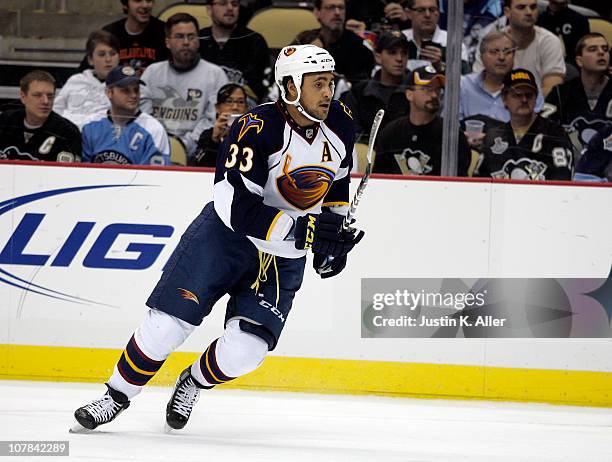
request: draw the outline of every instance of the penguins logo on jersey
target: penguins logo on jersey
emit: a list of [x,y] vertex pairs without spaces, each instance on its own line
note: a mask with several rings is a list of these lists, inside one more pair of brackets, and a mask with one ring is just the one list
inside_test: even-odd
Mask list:
[[545,173],[547,167],[545,163],[526,158],[522,158],[518,160],[507,160],[501,169],[491,174],[492,178],[501,179],[526,180],[546,180]]
[[334,172],[322,166],[314,165],[301,166],[291,171],[288,170],[288,162],[286,162],[283,175],[277,178],[276,182],[278,190],[285,200],[295,207],[301,210],[306,210],[316,205],[325,196],[331,185],[335,176]]
[[238,121],[242,124],[238,137],[238,143],[245,135],[249,129],[255,129],[258,135],[264,127],[264,121],[260,119],[255,115],[251,113],[247,113],[241,117]]
[[612,151],[612,135],[610,135],[610,136],[603,140],[603,144],[604,150],[608,151]]
[[430,163],[431,157],[420,150],[413,150],[409,148],[405,148],[401,154],[396,154],[395,158],[402,174],[407,175],[426,175],[432,171],[433,167]]
[[578,117],[571,122],[569,126],[571,130],[578,132],[580,140],[585,147],[594,135],[600,130],[610,123],[609,121],[598,119],[588,120],[583,117]]

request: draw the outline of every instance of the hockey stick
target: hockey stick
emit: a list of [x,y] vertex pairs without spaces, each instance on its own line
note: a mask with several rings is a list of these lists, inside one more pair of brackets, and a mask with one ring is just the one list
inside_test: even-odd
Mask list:
[[385,113],[384,109],[380,109],[376,114],[371,128],[367,153],[367,164],[364,173],[351,202],[346,216],[343,223],[343,229],[349,230],[351,224],[355,219],[356,210],[367,184],[372,171],[374,160],[374,147],[378,131]]
[[[385,111],[381,108],[376,114],[371,128],[366,158],[367,164],[363,175],[351,202],[347,214],[344,219],[342,227],[345,231],[355,232],[355,228],[351,228],[351,224],[355,221],[356,210],[367,185],[370,175],[371,175],[374,161],[374,147],[376,139]],[[318,274],[323,275],[332,271],[331,263],[334,257],[327,256],[323,264],[316,270]]]

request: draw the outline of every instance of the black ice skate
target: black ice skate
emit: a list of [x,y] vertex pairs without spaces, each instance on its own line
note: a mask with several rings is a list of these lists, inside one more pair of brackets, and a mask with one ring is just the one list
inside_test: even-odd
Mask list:
[[198,383],[193,377],[190,372],[191,365],[182,372],[177,380],[176,384],[166,410],[166,418],[167,430],[176,429],[174,430],[182,429],[186,424],[192,411],[193,407],[199,398],[201,388],[205,388]]
[[77,424],[71,430],[71,432],[84,432],[92,430],[101,425],[109,422],[115,419],[123,410],[129,408],[130,402],[126,395],[112,388],[107,384],[108,390],[101,398],[97,399],[86,405],[76,410],[74,414]]

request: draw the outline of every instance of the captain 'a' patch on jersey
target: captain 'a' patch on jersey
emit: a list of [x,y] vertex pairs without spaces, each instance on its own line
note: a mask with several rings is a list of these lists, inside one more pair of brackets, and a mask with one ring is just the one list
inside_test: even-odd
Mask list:
[[229,135],[220,148],[216,172],[214,194],[215,209],[225,224],[234,230],[245,234],[263,251],[291,258],[303,256],[305,251],[295,249],[293,242],[282,242],[294,219],[306,213],[319,213],[323,204],[340,213],[345,213],[348,206],[350,171],[352,167],[352,153],[355,134],[353,122],[337,102],[333,102],[328,117],[324,122],[303,128],[297,126],[281,103],[271,103],[260,106],[245,114],[233,124]]

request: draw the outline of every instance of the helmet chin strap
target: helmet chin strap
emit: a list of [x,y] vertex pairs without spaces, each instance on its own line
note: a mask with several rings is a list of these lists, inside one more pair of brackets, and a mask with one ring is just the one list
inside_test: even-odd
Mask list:
[[310,120],[316,123],[322,123],[324,119],[319,119],[313,116],[302,106],[300,102],[301,94],[301,89],[297,88],[298,95],[294,101],[289,101],[286,96],[284,91],[282,97],[285,103],[295,106],[298,111],[304,116]]

